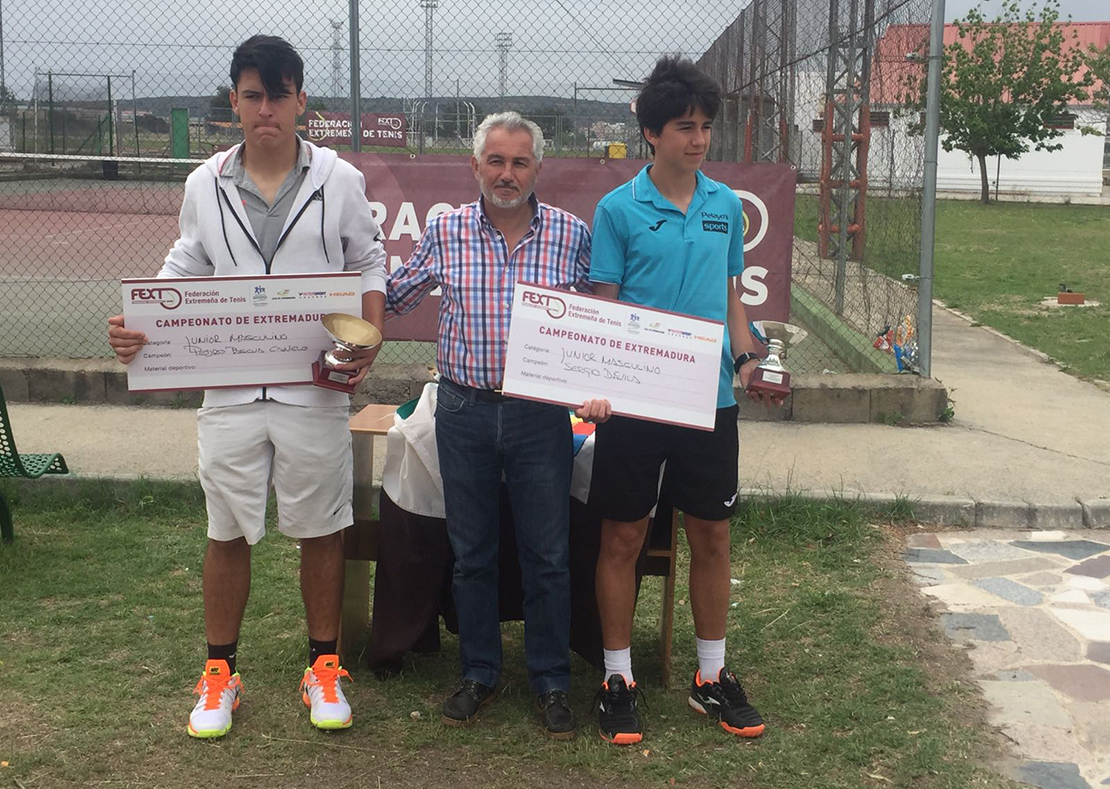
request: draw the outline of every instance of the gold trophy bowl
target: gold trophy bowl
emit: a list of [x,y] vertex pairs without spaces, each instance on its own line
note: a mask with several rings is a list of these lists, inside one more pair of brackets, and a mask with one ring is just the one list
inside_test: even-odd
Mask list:
[[[316,386],[352,394],[356,387],[350,382],[359,375],[359,370],[343,370],[335,368],[351,360],[349,355],[375,347],[382,342],[382,334],[375,326],[360,318],[342,313],[328,313],[321,318],[321,323],[336,346],[332,349],[326,349],[321,351],[318,359],[312,363],[313,382]],[[337,352],[343,352],[348,358],[341,358]]]

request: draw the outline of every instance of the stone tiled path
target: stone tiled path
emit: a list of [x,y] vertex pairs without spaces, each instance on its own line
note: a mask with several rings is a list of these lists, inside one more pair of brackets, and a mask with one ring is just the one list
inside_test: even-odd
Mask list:
[[1015,778],[1043,789],[1096,789],[1110,785],[1110,532],[1046,532],[980,530],[957,532],[919,533],[909,536],[905,558],[925,594],[943,603],[942,626],[950,638],[967,646],[978,683],[991,707],[989,720],[1013,742],[1020,760]]

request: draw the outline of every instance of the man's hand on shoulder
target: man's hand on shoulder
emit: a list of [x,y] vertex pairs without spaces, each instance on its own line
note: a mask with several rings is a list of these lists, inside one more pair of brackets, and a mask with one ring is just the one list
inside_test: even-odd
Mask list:
[[614,300],[619,300],[620,285],[611,283],[601,282],[592,282],[593,295]]
[[133,360],[141,348],[147,341],[146,335],[139,331],[127,329],[124,325],[124,315],[117,315],[108,318],[108,328],[109,344],[112,348],[119,362],[126,365]]

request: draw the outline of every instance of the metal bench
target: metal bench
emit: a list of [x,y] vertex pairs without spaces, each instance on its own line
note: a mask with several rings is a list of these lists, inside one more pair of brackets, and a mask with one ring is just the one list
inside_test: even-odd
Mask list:
[[[21,454],[17,451],[2,389],[0,389],[0,477],[19,477],[35,479],[47,474],[68,474],[68,469],[61,453],[39,453]],[[10,509],[0,490],[0,538],[5,543],[11,543],[14,537],[13,524]]]

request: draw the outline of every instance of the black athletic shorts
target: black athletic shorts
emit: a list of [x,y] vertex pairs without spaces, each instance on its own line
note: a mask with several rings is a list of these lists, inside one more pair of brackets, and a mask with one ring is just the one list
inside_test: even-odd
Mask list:
[[717,409],[714,432],[618,416],[596,426],[590,501],[599,503],[601,517],[619,521],[637,521],[648,515],[656,503],[661,464],[666,460],[665,489],[673,506],[689,515],[706,520],[725,520],[735,512],[737,495],[738,441],[738,405]]

